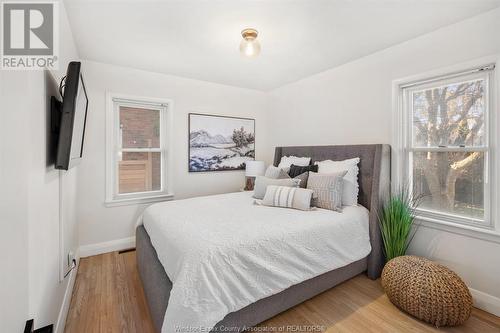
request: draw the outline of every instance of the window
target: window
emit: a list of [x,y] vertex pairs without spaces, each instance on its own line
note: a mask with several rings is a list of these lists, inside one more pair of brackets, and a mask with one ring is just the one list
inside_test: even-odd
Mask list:
[[434,220],[483,227],[492,226],[490,211],[490,196],[491,188],[489,179],[490,149],[490,126],[489,122],[492,96],[491,89],[493,65],[464,73],[413,83],[400,88],[403,118],[402,139],[403,144],[404,178],[414,190],[416,195],[422,197],[418,212],[421,217],[428,217]]
[[169,107],[169,102],[152,101],[148,99],[131,99],[122,97],[108,96],[107,133],[107,160],[108,164],[107,171],[107,203],[119,203],[153,201],[165,200],[171,196],[168,187],[168,163],[167,136],[171,132],[167,130]]

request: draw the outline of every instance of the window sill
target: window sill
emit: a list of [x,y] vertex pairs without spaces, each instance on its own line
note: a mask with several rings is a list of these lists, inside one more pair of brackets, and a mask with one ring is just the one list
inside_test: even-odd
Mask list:
[[120,199],[108,200],[103,204],[107,207],[111,207],[131,205],[135,205],[152,203],[165,201],[169,201],[174,199],[174,194],[170,193],[171,194],[165,194],[153,196],[145,197],[132,198]]
[[464,225],[445,221],[425,216],[419,216],[421,215],[415,217],[417,224],[421,227],[425,227],[429,228],[443,231],[473,238],[500,244],[500,232],[492,228],[474,227],[476,226]]

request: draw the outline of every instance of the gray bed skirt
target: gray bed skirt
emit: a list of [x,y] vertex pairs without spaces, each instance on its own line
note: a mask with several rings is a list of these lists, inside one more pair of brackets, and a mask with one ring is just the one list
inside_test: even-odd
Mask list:
[[[359,274],[367,270],[367,259],[365,258],[348,265],[326,273],[293,286],[279,293],[257,301],[238,311],[229,314],[220,322],[216,326],[213,331],[230,332],[239,332],[244,327],[252,327],[274,316]],[[159,260],[156,252],[144,227],[139,225],[136,230],[137,265],[153,322],[158,333],[161,329],[171,290],[172,284]]]

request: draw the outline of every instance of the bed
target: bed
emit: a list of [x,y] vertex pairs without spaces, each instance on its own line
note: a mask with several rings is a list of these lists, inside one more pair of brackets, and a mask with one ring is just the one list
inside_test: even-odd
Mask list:
[[[190,308],[208,309],[213,318],[199,318],[198,323],[209,324],[200,328],[213,327],[212,331],[239,331],[251,327],[316,295],[352,277],[364,272],[372,279],[379,278],[383,263],[382,246],[376,211],[389,189],[390,173],[390,147],[386,145],[350,145],[340,146],[276,147],[274,165],[278,164],[282,156],[294,155],[311,157],[313,162],[327,159],[338,160],[359,157],[359,207],[346,207],[342,213],[319,210],[312,212],[300,212],[287,209],[249,205],[252,200],[248,192],[182,200],[172,203],[156,204],[147,209],[144,215],[144,224],[137,227],[136,234],[137,264],[152,318],[157,330],[163,332],[200,330],[199,326],[186,326],[186,318],[198,315],[189,313]],[[261,276],[252,273],[260,269],[251,266],[263,258],[267,261],[261,266],[270,267],[275,277],[258,280]],[[214,251],[196,258],[189,254],[202,253],[206,243],[212,243]],[[233,210],[223,215],[230,218],[221,219],[217,214],[224,205],[234,206]],[[185,315],[183,325],[178,327],[168,326],[168,322]],[[204,223],[197,225],[202,230],[195,230],[189,221],[205,218]],[[219,245],[228,243],[239,246],[238,253],[229,253],[234,248]],[[255,258],[252,254],[255,248],[268,255]],[[335,255],[323,256],[319,250],[323,247]],[[189,278],[193,272],[200,274],[205,278]],[[261,230],[266,236],[261,240],[256,230]],[[212,295],[223,300],[218,303],[210,299]],[[274,215],[274,223],[267,222]],[[282,257],[279,253],[292,253]],[[214,260],[209,266],[202,264]],[[169,276],[176,282],[174,287]]]

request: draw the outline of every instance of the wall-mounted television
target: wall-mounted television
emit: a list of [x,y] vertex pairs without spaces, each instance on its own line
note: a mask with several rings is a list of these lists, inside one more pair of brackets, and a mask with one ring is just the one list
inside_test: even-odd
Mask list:
[[57,149],[55,161],[55,168],[66,170],[78,164],[83,156],[83,148],[88,106],[88,99],[86,90],[81,71],[81,62],[70,62],[68,66],[66,75],[61,82],[59,91],[62,97],[62,102],[59,102],[56,98],[52,97],[52,113],[56,119],[57,145]]

